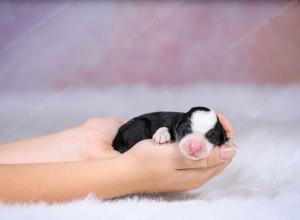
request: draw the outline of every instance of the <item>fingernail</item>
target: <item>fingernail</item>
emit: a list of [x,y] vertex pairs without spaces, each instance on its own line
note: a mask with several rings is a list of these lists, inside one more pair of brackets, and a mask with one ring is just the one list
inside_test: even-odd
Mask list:
[[234,149],[231,147],[227,147],[225,148],[221,148],[221,159],[226,160],[228,160],[232,158],[235,154],[235,149]]

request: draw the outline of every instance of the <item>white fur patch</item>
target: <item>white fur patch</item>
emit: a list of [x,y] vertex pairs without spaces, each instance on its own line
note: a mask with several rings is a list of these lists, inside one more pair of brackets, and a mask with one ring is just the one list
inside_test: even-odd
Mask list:
[[211,110],[209,111],[202,111],[198,110],[198,111],[193,112],[191,116],[191,124],[192,132],[196,132],[204,134],[208,131],[214,127],[217,121],[217,116],[215,112]]
[[152,138],[153,138],[153,141],[154,139],[156,143],[163,144],[169,142],[171,138],[171,136],[167,127],[162,127],[158,129],[155,133]]

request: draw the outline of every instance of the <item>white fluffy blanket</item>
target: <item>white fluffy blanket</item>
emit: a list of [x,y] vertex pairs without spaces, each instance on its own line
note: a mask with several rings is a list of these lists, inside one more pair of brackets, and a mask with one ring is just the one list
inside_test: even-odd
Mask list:
[[127,118],[146,112],[161,110],[174,110],[183,111],[188,110],[191,106],[204,105],[225,113],[237,129],[238,154],[229,167],[220,175],[203,187],[195,191],[186,193],[151,196],[137,196],[127,197],[110,201],[101,201],[90,196],[82,200],[63,204],[47,205],[42,203],[38,204],[24,204],[10,205],[0,204],[0,219],[128,219],[244,219],[300,219],[300,119],[300,90],[298,86],[280,87],[274,87],[209,85],[196,85],[188,87],[162,88],[153,88],[144,86],[107,88],[94,90],[78,90],[75,84],[57,92],[52,91],[20,93],[1,92],[0,97],[1,102],[0,115],[0,137],[2,141],[42,134],[75,125],[90,117],[108,115]]

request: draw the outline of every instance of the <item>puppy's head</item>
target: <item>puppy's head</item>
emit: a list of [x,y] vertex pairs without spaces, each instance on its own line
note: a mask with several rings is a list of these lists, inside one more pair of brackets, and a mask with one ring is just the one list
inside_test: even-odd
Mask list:
[[228,139],[226,133],[215,112],[205,107],[194,107],[189,111],[182,116],[177,122],[174,131],[176,140],[179,144],[180,149],[185,156],[191,159],[198,160],[206,157],[214,146],[219,146],[224,144]]

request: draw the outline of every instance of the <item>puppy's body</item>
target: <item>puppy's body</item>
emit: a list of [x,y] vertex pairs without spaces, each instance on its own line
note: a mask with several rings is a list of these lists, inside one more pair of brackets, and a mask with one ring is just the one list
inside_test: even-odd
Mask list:
[[228,139],[223,127],[214,111],[204,107],[195,107],[186,113],[178,112],[155,112],[141,115],[130,120],[125,124],[119,128],[118,132],[113,142],[114,149],[122,153],[126,152],[128,150],[138,142],[145,139],[149,139],[153,138],[156,142],[162,144],[174,140],[178,142],[180,148],[184,155],[192,159],[199,159],[205,157],[214,146],[219,146],[225,143]]
[[155,112],[141,115],[130,120],[125,124],[119,128],[118,132],[113,142],[114,149],[122,153],[123,153],[130,149],[134,145],[138,142],[145,139],[151,139],[155,133],[159,128],[166,127],[170,130],[171,140],[175,140],[174,125],[183,113],[177,112]]

